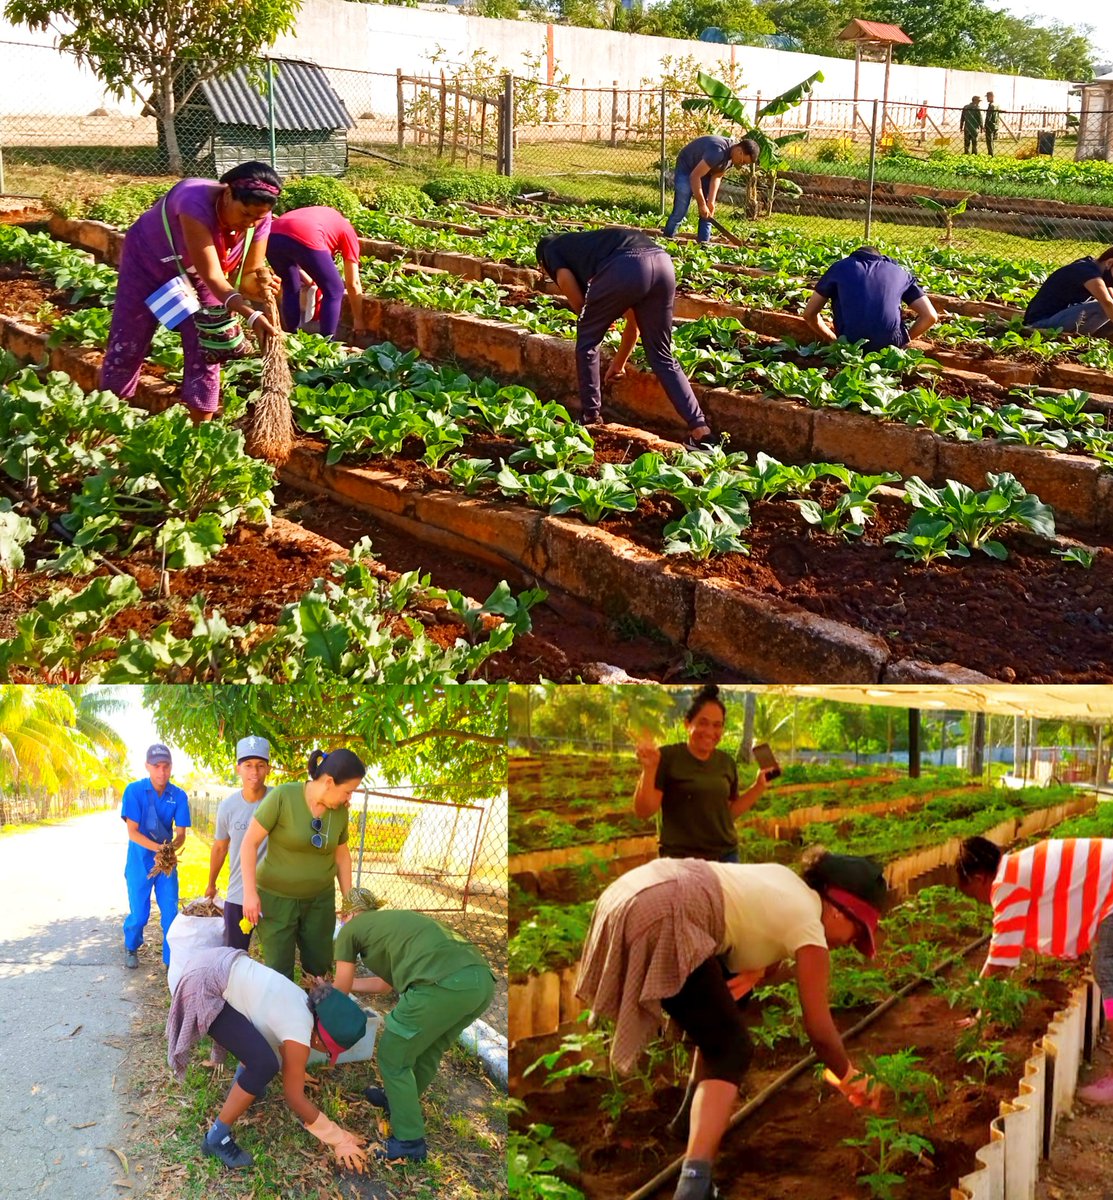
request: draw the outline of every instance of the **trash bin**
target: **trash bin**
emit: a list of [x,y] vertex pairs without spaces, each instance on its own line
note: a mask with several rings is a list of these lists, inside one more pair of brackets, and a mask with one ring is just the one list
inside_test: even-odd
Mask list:
[[1055,141],[1056,135],[1054,131],[1046,130],[1042,130],[1037,133],[1037,154],[1042,155],[1053,156],[1055,149]]

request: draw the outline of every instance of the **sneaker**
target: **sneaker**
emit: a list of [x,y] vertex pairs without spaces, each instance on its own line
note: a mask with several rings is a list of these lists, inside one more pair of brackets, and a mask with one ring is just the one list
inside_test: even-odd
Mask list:
[[371,1104],[383,1110],[389,1118],[390,1112],[388,1099],[384,1089],[375,1085],[364,1090],[364,1095]]
[[1078,1098],[1089,1104],[1098,1105],[1113,1105],[1113,1074],[1104,1077],[1078,1090],[1076,1094]]
[[129,969],[137,969],[139,964],[137,951],[125,949],[125,967]]
[[718,440],[709,434],[701,438],[689,437],[683,444],[684,449],[693,452],[710,452],[716,449],[718,445]]
[[389,1164],[425,1161],[427,1156],[427,1146],[424,1138],[406,1140],[398,1138],[392,1135],[386,1139],[385,1147],[377,1147],[374,1151],[374,1156],[378,1161]]
[[241,1169],[251,1166],[254,1160],[251,1154],[240,1147],[229,1132],[219,1141],[211,1140],[208,1133],[202,1141],[202,1153],[218,1158],[228,1169]]
[[576,421],[580,426],[588,428],[603,426],[605,423],[601,416],[587,418],[582,416]]

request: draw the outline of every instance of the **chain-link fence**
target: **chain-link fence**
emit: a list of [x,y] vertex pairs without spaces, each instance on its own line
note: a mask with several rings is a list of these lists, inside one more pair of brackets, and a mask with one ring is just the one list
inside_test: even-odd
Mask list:
[[[415,74],[361,71],[264,59],[245,70],[239,100],[253,90],[252,114],[221,100],[220,89],[194,94],[176,122],[186,173],[209,173],[245,157],[271,158],[285,175],[323,171],[360,180],[420,182],[423,177],[459,168],[513,175],[525,190],[545,191],[552,197],[668,212],[672,204],[672,172],[679,149],[693,138],[721,126],[718,118],[682,107],[691,96],[677,86],[584,88],[533,78],[455,68]],[[928,105],[902,98],[886,101],[813,98],[759,123],[769,138],[789,137],[777,177],[737,169],[724,178],[716,216],[744,239],[755,221],[830,242],[872,240],[929,247],[942,244],[1007,257],[1062,261],[1113,243],[1113,187],[1098,178],[1072,179],[1080,122],[1075,113],[1023,107],[1015,110]],[[166,131],[144,105],[109,106],[97,79],[51,48],[2,41],[0,48],[0,190],[16,195],[97,194],[117,184],[141,178],[168,178]],[[751,118],[770,97],[742,95],[743,108]],[[1110,123],[1098,112],[1083,115],[1098,132]],[[679,232],[694,233],[694,210]],[[65,68],[68,86],[51,86]]]
[[79,794],[58,794],[37,790],[0,792],[0,826],[25,824],[48,820],[63,819],[115,807],[119,804],[119,797],[110,788],[99,791],[83,792]]

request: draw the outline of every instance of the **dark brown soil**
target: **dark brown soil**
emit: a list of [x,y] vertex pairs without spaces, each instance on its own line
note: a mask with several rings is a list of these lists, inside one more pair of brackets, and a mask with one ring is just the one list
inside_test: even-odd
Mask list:
[[49,304],[59,307],[69,307],[66,294],[43,282],[40,277],[17,265],[1,264],[0,269],[0,315],[12,317],[41,326],[41,322],[35,320],[35,315],[44,305]]
[[[1021,1066],[1055,1011],[1064,1005],[1070,992],[1066,984],[1051,979],[1031,984],[1042,996],[1029,1006],[1020,1028],[993,1036],[1004,1042],[1011,1070],[986,1084],[968,1082],[971,1068],[956,1061],[957,1016],[940,997],[923,988],[900,1003],[848,1046],[854,1061],[910,1047],[924,1060],[916,1066],[933,1074],[944,1084],[941,1098],[933,1103],[931,1119],[906,1117],[901,1123],[933,1144],[934,1152],[918,1161],[907,1157],[896,1166],[906,1181],[899,1193],[904,1200],[947,1200],[957,1179],[975,1168],[975,1151],[989,1140],[989,1123],[997,1114],[1000,1101],[1014,1097]],[[859,1150],[842,1142],[864,1136],[864,1117],[807,1072],[779,1093],[725,1139],[713,1172],[724,1197],[738,1200],[859,1200],[868,1193],[854,1181],[870,1169]],[[598,1110],[605,1087],[598,1081],[578,1079],[527,1095],[528,1121],[553,1125],[554,1135],[577,1150],[581,1175],[572,1181],[592,1200],[621,1200],[684,1152],[684,1144],[664,1128],[680,1101],[681,1090],[668,1075],[658,1075],[651,1092],[637,1095],[614,1123]],[[795,1047],[774,1053],[759,1048],[739,1099],[744,1102],[808,1050]],[[839,1014],[836,1021],[845,1028],[862,1014]],[[538,1071],[512,1089],[516,1094],[544,1072]],[[526,1065],[521,1057],[512,1064],[512,1080]],[[984,950],[970,954],[968,964],[980,963]],[[894,1116],[891,1100],[883,1115]]]

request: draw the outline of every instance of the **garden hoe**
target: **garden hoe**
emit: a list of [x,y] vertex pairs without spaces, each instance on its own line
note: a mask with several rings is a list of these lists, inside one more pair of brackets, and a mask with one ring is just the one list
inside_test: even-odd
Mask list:
[[742,240],[727,227],[713,217],[708,218],[711,225],[732,244],[740,247],[744,244]]

